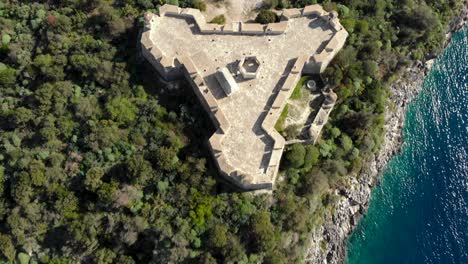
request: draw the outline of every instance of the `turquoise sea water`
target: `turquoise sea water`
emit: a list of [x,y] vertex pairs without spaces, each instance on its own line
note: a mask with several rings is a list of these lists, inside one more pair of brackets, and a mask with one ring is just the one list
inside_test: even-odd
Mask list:
[[402,153],[393,158],[383,176],[381,186],[374,189],[367,216],[363,218],[357,228],[348,241],[348,264],[423,263],[468,264],[468,86],[468,27],[454,36],[451,44],[439,58],[424,83],[423,90],[408,108],[403,134],[405,143]]

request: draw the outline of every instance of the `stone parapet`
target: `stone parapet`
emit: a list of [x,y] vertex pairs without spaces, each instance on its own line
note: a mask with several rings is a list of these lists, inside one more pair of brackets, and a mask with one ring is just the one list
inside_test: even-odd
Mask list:
[[148,30],[146,31],[144,31],[141,36],[141,44],[143,48],[148,50],[152,48],[153,47],[153,43],[150,38],[150,31]]
[[267,174],[271,175],[273,183],[275,181],[279,168],[280,162],[285,144],[285,139],[278,133],[274,127],[289,98],[300,79],[301,73],[308,58],[308,56],[299,56],[296,60],[291,70],[275,98],[275,99],[261,126],[265,131],[269,137],[273,138],[274,144],[267,170]]
[[305,16],[315,16],[320,17],[327,13],[326,12],[321,5],[317,4],[313,4],[315,5],[309,5],[304,7],[303,10],[302,15]]
[[159,12],[160,16],[169,15],[178,15],[181,13],[181,9],[178,6],[166,4],[159,8]]
[[204,33],[222,33],[223,29],[224,26],[222,25],[217,24],[213,23],[206,23],[203,30],[200,30]]
[[315,54],[310,58],[312,58],[306,67],[305,73],[314,74],[322,73],[327,67],[338,51],[341,50],[345,43],[348,36],[347,31],[343,29],[335,33],[320,53]]
[[345,31],[340,24],[335,12],[328,13],[318,4],[306,6],[302,9],[298,8],[284,9],[281,14],[282,20],[276,23],[270,23],[266,25],[255,23],[232,22],[222,25],[211,23],[207,23],[205,18],[200,10],[191,8],[180,8],[173,5],[165,4],[159,8],[159,16],[161,17],[167,15],[172,16],[176,16],[193,19],[202,34],[235,34],[252,35],[271,34],[269,35],[283,34],[287,29],[289,24],[289,20],[303,16],[317,16],[328,22],[335,32]]
[[285,9],[282,14],[282,18],[288,20],[302,16],[302,9],[296,8],[293,8],[289,9]]
[[264,34],[265,30],[265,25],[264,25],[257,23],[241,23],[241,31],[239,31],[243,34],[254,35],[259,35]]
[[282,34],[287,30],[288,26],[288,21],[281,21],[277,23],[268,23],[265,31],[266,34],[275,35]]
[[315,144],[319,137],[321,131],[324,125],[327,123],[329,115],[333,109],[337,99],[337,95],[332,90],[328,90],[330,91],[322,92],[325,97],[324,101],[322,105],[314,119],[308,131],[309,135],[309,137],[313,140],[311,141]]
[[222,141],[224,134],[219,130],[211,136],[209,140],[209,144],[210,150],[220,173],[228,180],[237,186],[245,190],[252,190],[265,189],[270,190],[273,188],[273,184],[270,179],[270,181],[256,181],[255,176],[247,174],[240,170],[236,169],[232,166],[230,164],[226,158],[222,150]]

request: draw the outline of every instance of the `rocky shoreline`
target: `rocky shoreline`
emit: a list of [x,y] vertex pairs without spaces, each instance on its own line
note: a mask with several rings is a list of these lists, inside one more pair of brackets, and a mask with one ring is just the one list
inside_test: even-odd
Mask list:
[[[378,183],[378,176],[382,173],[390,159],[401,150],[402,143],[402,130],[406,111],[409,104],[420,91],[424,80],[433,65],[435,55],[423,62],[417,61],[410,67],[406,71],[400,80],[393,83],[390,87],[392,93],[389,102],[400,102],[393,107],[387,106],[385,117],[385,124],[386,131],[384,137],[384,142],[378,155],[373,157],[367,164],[368,170],[357,177],[351,177],[350,189],[346,189],[336,190],[336,194],[340,197],[336,205],[334,214],[328,213],[325,220],[324,224],[313,233],[311,239],[311,243],[306,254],[306,261],[309,263],[344,263],[346,259],[346,242],[348,237],[356,227],[361,217],[367,212],[371,195],[372,188]],[[453,34],[464,27],[468,21],[468,4],[465,4],[460,15],[453,19],[448,28],[446,35],[446,41],[445,46],[449,44]]]

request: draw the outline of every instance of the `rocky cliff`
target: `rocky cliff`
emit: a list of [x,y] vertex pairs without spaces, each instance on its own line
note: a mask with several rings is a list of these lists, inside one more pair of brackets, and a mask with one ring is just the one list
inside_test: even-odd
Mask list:
[[[344,263],[346,259],[346,242],[349,235],[356,227],[359,220],[366,212],[368,208],[372,189],[378,182],[378,177],[385,168],[388,162],[393,156],[399,152],[402,144],[402,129],[404,122],[405,115],[408,105],[421,89],[424,78],[429,72],[433,64],[435,55],[424,61],[417,61],[410,67],[406,70],[401,78],[390,86],[391,94],[389,102],[397,102],[398,104],[391,107],[387,106],[385,117],[386,123],[386,130],[384,138],[384,142],[378,155],[372,157],[365,167],[366,169],[357,177],[352,177],[350,187],[346,189],[336,190],[336,194],[340,197],[335,207],[334,213],[328,213],[323,225],[315,230],[311,238],[311,243],[307,253],[307,263]],[[468,19],[468,4],[465,4],[461,14],[452,21],[448,28],[446,36],[447,41],[446,45],[450,42],[452,35],[457,31],[466,26]]]

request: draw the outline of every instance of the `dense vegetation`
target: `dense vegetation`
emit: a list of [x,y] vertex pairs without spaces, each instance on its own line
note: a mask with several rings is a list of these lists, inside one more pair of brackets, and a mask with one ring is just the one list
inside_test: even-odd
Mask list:
[[[203,144],[210,127],[186,83],[166,84],[159,82],[151,66],[142,59],[137,45],[143,12],[157,9],[163,0],[126,0],[106,1],[76,0],[23,2],[7,0],[0,3],[0,261],[14,261],[36,263],[167,263],[172,262],[201,263],[291,263],[303,258],[309,232],[322,221],[323,214],[332,207],[334,198],[328,190],[332,187],[345,186],[347,177],[359,171],[366,158],[378,148],[382,132],[382,115],[386,101],[386,85],[394,79],[400,69],[411,61],[438,50],[442,41],[444,25],[457,9],[461,1],[439,0],[416,1],[408,0],[348,0],[324,3],[327,9],[337,9],[350,35],[347,47],[340,53],[325,75],[339,93],[340,101],[318,147],[295,145],[285,154],[286,181],[279,185],[273,196],[231,192],[218,179]],[[205,7],[200,0],[167,0],[175,5]],[[277,1],[271,6],[299,6],[316,1]]]

